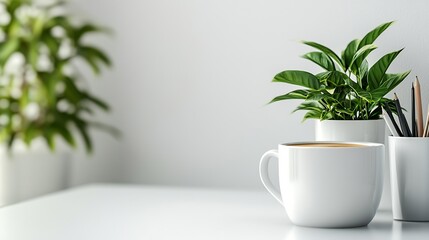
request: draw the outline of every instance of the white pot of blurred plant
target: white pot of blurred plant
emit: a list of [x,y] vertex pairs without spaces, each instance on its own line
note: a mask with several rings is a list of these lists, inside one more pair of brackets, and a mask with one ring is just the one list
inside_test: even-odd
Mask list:
[[16,141],[10,150],[4,144],[0,146],[0,206],[4,206],[37,197],[64,189],[68,186],[69,168],[71,153],[65,146],[59,144],[54,152],[50,150],[43,141],[43,139],[35,139],[28,148],[22,141]]

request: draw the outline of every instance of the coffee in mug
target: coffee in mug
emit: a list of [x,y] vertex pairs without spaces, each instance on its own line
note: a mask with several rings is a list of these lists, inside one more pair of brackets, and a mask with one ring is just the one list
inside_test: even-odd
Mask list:
[[361,147],[365,146],[360,144],[344,143],[299,143],[295,144],[288,144],[288,146],[292,146],[307,147],[335,147],[339,148],[344,147]]

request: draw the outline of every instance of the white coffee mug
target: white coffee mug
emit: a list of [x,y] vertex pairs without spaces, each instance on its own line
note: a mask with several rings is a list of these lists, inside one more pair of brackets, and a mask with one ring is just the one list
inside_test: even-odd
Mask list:
[[[285,208],[290,220],[295,224],[300,226],[333,228],[366,226],[373,218],[380,202],[383,184],[383,173],[384,145],[377,143],[345,142],[307,142],[305,143],[294,143],[280,144],[277,150],[270,150],[263,155],[260,162],[260,175],[262,182],[266,188]],[[280,191],[276,190],[268,177],[268,162],[273,157],[278,158]]]

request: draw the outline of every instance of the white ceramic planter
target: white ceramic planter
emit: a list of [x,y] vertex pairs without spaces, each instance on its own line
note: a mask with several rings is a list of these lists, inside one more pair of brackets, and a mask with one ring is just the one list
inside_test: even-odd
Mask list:
[[53,192],[61,190],[67,187],[68,173],[68,163],[71,155],[66,149],[60,149],[53,153],[46,148],[44,141],[34,141],[30,148],[27,148],[21,143],[17,141],[12,150],[8,151],[4,145],[0,147],[0,206],[11,204]]
[[380,143],[384,144],[385,140],[385,123],[383,119],[376,120],[334,120],[316,121],[316,125],[315,129],[316,133],[316,141],[346,141],[369,142]]

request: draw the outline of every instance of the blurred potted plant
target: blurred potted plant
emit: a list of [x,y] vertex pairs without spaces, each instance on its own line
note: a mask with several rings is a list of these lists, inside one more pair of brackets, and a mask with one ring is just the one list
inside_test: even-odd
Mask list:
[[355,141],[384,142],[384,122],[381,118],[383,104],[396,113],[395,106],[392,100],[384,96],[403,81],[411,71],[394,74],[390,74],[386,72],[390,65],[402,50],[395,51],[385,55],[370,67],[366,58],[371,52],[377,48],[373,43],[393,22],[388,22],[377,27],[368,33],[361,39],[356,39],[350,42],[340,56],[330,49],[318,43],[304,41],[303,43],[318,50],[306,54],[302,57],[311,61],[321,67],[324,71],[314,74],[299,70],[288,70],[281,72],[274,77],[273,82],[281,82],[304,87],[274,98],[270,103],[284,100],[299,99],[304,101],[294,110],[305,110],[304,120],[311,118],[318,119],[316,123],[316,140],[323,141]]
[[55,148],[61,141],[74,148],[76,144],[76,134],[80,135],[88,152],[92,152],[92,141],[88,130],[94,126],[104,126],[103,124],[95,122],[93,114],[96,109],[107,111],[110,107],[104,102],[90,93],[84,84],[83,76],[77,71],[76,62],[80,65],[88,65],[96,75],[102,71],[102,65],[110,66],[111,62],[108,56],[96,46],[86,44],[85,37],[94,33],[101,32],[102,28],[90,23],[73,24],[65,10],[64,3],[55,1],[48,4],[39,3],[31,0],[0,0],[0,140],[3,147],[1,152],[0,175],[2,186],[0,186],[0,205],[31,197],[64,188],[65,184],[65,152]]

